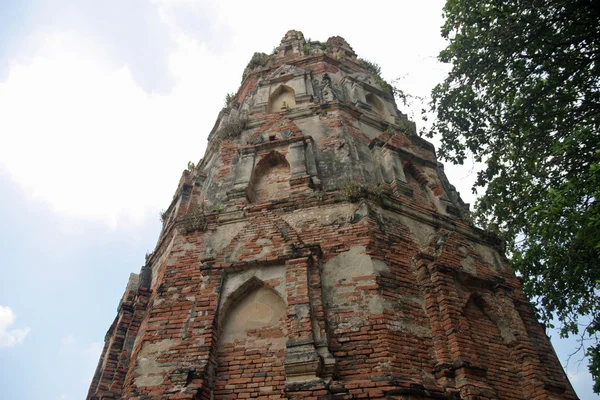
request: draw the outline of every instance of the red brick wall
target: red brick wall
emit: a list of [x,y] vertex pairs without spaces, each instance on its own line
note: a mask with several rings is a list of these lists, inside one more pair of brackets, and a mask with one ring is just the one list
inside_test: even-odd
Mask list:
[[[258,287],[244,296],[224,314],[217,353],[214,394],[216,399],[245,398],[256,398],[260,396],[268,396],[272,398],[282,398],[285,381],[285,374],[283,366],[287,333],[285,321],[285,305],[280,298],[274,301],[257,299],[242,310],[236,309],[249,297],[256,296],[269,290],[272,292],[271,297],[279,295],[268,289]],[[235,329],[230,327],[237,324],[246,326],[243,332],[231,333]],[[281,316],[270,315],[281,311]],[[268,317],[273,317],[270,322]]]
[[[549,342],[500,250],[500,241],[438,208],[446,193],[431,144],[370,115],[359,105],[344,100],[340,73],[363,72],[354,61],[321,55],[294,55],[251,73],[240,88],[235,112],[247,112],[263,76],[285,62],[304,69],[307,83],[328,71],[340,98],[321,103],[307,95],[292,110],[271,114],[251,114],[244,132],[224,138],[215,131],[205,157],[193,171],[185,171],[169,209],[172,214],[165,224],[154,253],[147,258],[147,270],[152,270],[152,287],[129,285],[115,320],[108,333],[99,368],[94,376],[87,399],[170,400],[257,398],[323,399],[576,399]],[[406,184],[396,169],[392,187],[380,181],[382,162],[373,155],[384,146],[404,167]],[[237,169],[242,158],[255,166],[244,183]],[[341,189],[346,181],[360,186],[359,195],[350,197]],[[193,213],[202,223],[188,224]],[[311,161],[318,171],[307,172]]]

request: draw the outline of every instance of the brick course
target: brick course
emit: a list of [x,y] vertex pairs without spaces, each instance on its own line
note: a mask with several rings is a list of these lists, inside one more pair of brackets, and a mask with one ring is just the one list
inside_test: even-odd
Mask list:
[[[234,103],[220,113],[205,155],[193,171],[184,171],[170,206],[157,245],[139,275],[133,273],[111,326],[87,399],[166,399],[576,399],[575,395],[546,336],[501,250],[500,240],[468,224],[467,207],[445,177],[432,146],[414,133],[392,98],[360,64],[350,46],[339,36],[307,47],[301,32],[289,31],[267,64],[248,71]],[[291,108],[268,114],[270,95],[278,92],[284,84],[297,103]],[[374,96],[381,105],[376,109],[369,105]]]

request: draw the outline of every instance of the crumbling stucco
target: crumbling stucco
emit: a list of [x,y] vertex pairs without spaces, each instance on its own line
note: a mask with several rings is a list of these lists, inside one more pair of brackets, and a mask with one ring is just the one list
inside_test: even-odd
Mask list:
[[475,243],[474,246],[477,253],[491,268],[497,272],[502,272],[506,271],[506,267],[501,260],[499,255],[498,255],[497,251],[488,246],[477,243]]
[[396,219],[400,220],[402,224],[408,227],[413,237],[415,242],[419,247],[422,250],[431,244],[432,239],[436,236],[436,230],[431,226],[414,220],[414,219],[404,216],[398,216],[390,212],[386,212],[386,216]]
[[357,206],[353,204],[340,204],[333,206],[326,206],[318,208],[314,208],[284,215],[282,217],[290,226],[299,231],[320,226],[330,226],[336,224],[342,224],[351,220]]
[[178,343],[172,339],[165,339],[160,341],[152,343],[148,342],[144,342],[141,350],[138,355],[136,368],[135,371],[135,384],[140,387],[145,386],[157,386],[163,384],[165,373],[173,367],[173,363],[162,363],[157,361],[157,359],[175,345]]
[[285,299],[285,265],[274,265],[267,268],[259,267],[252,267],[242,270],[229,272],[223,290],[223,295],[221,301],[221,307],[226,299],[243,285],[253,278],[255,278],[263,282],[278,282],[278,284],[271,287],[280,295],[282,299]]
[[[323,284],[325,288],[325,297],[328,302],[332,304],[348,302],[347,297],[339,295],[356,290],[353,284],[353,278],[360,277],[367,277],[373,275],[378,275],[383,271],[389,271],[388,265],[383,261],[371,258],[369,255],[365,254],[366,248],[363,246],[353,246],[348,251],[341,253],[327,262],[323,266]],[[371,300],[373,303],[372,307],[379,309],[378,300]]]
[[[129,284],[107,338],[87,399],[162,400],[281,398],[406,398],[567,399],[576,398],[514,275],[489,239],[462,217],[467,207],[446,177],[431,144],[416,134],[415,125],[399,112],[376,67],[360,59],[343,37],[330,37],[326,43],[305,40],[301,32],[291,30],[271,55],[256,53],[245,72],[242,85],[217,118],[205,154],[198,165],[183,172],[168,211],[173,209],[143,272],[152,271],[152,284]],[[174,220],[201,206],[202,229],[174,229]]]
[[218,226],[215,231],[209,231],[205,236],[206,245],[205,246],[207,254],[213,255],[223,250],[244,227],[246,226],[247,222],[241,221]]
[[285,314],[285,305],[280,296],[271,289],[264,287],[260,287],[247,294],[233,305],[227,309],[223,326],[222,341],[229,342],[239,339],[246,338],[249,332],[261,329],[277,326]]

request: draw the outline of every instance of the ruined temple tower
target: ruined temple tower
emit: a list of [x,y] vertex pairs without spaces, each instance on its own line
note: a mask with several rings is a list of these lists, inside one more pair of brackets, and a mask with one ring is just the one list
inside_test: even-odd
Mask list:
[[104,348],[87,399],[280,399],[576,399],[574,393],[545,334],[499,247],[499,240],[468,224],[468,209],[446,177],[432,145],[416,135],[414,125],[398,110],[389,88],[373,65],[360,60],[345,39],[335,36],[324,42],[306,42],[301,32],[289,30],[272,55],[256,53],[245,70],[241,87],[218,116],[203,159],[183,174],[166,214],[155,251],[148,255],[140,273],[131,276],[114,321],[106,335]]

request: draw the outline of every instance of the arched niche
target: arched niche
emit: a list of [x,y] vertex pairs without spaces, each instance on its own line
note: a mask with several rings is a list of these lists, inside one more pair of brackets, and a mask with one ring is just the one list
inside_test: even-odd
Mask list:
[[436,210],[436,208],[429,190],[428,185],[429,182],[427,177],[422,170],[411,162],[404,163],[403,169],[407,184],[413,189],[413,197],[416,203],[420,204],[428,208]]
[[501,334],[503,340],[506,344],[510,344],[515,341],[515,337],[511,329],[511,321],[505,316],[501,307],[497,304],[495,304],[495,300],[493,296],[486,294],[472,293],[465,307],[468,306],[469,302],[477,306],[486,317],[495,324]]
[[[483,296],[473,292],[464,306],[460,320],[461,330],[466,335],[464,339],[467,346],[470,359],[476,366],[486,366],[486,381],[497,394],[497,398],[512,398],[512,390],[522,387],[520,372],[514,361],[515,357],[512,353],[514,337],[510,331],[509,327],[503,323],[507,322],[498,314],[498,304],[493,303],[494,299],[490,296]],[[506,356],[498,358],[499,353]]]
[[278,152],[273,151],[260,160],[257,164],[253,172],[249,187],[248,195],[250,202],[262,202],[272,200],[283,197],[288,193],[290,186],[290,165],[284,156]]
[[403,167],[405,175],[405,176],[409,176],[410,175],[412,179],[414,179],[420,185],[426,185],[428,182],[427,176],[424,173],[420,168],[416,166],[411,162],[407,162]]
[[257,338],[265,338],[260,333],[270,329],[275,333],[275,338],[281,339],[286,337],[285,321],[286,307],[280,295],[276,291],[255,278],[253,281],[239,289],[231,296],[223,310],[223,318],[221,326],[221,343],[245,342],[250,339],[255,344]]
[[372,93],[368,93],[365,98],[367,103],[368,104],[369,104],[372,110],[381,117],[385,119],[386,115],[385,110],[385,106],[381,99],[377,96]]
[[282,111],[296,107],[295,94],[293,89],[285,85],[281,85],[269,96],[268,113],[274,113]]
[[216,379],[214,393],[216,398],[229,398],[233,384],[235,393],[248,393],[252,399],[261,396],[282,396],[285,382],[284,360],[286,349],[287,334],[286,321],[286,306],[283,300],[275,290],[254,276],[229,296],[220,315],[219,339],[217,349],[215,376],[220,377],[239,378],[241,373],[254,379],[233,383],[229,380]]

